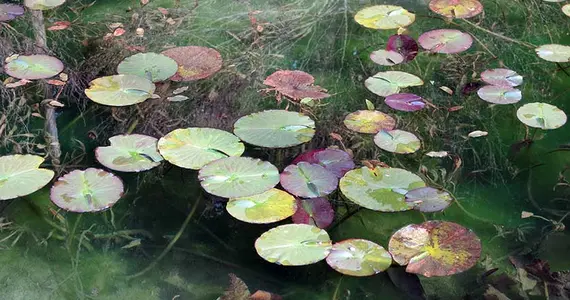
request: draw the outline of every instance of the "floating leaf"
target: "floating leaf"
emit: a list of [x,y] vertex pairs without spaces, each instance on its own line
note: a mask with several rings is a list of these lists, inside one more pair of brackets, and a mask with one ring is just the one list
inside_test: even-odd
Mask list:
[[522,211],[521,214],[521,218],[528,218],[534,216],[534,213],[525,211]]
[[85,90],[85,94],[93,101],[100,104],[112,106],[126,106],[136,104],[144,101],[149,98],[151,98],[155,90],[155,86],[150,80],[134,75],[112,75],[114,76],[109,76],[98,78],[90,82],[90,87]]
[[25,79],[30,80],[50,78],[60,73],[64,68],[63,63],[58,59],[54,57],[45,55],[31,55],[27,56],[23,55],[17,55],[4,66],[4,71],[10,76],[20,79]]
[[276,227],[269,230],[262,234],[255,242],[255,247],[258,254],[264,259],[272,263],[287,266],[296,266],[312,264],[320,261],[326,258],[332,247],[332,243],[327,232],[314,226],[303,224],[289,224]]
[[407,154],[416,152],[420,148],[421,144],[420,140],[413,134],[409,132],[401,130],[392,130],[388,131],[382,130],[374,137],[374,141],[377,146],[384,150],[395,153],[402,154]]
[[474,131],[469,133],[468,136],[468,137],[472,138],[476,138],[486,136],[488,135],[488,132],[484,131],[476,130]]
[[454,199],[451,196],[448,192],[430,187],[422,187],[409,191],[405,196],[407,202],[415,206],[413,208],[422,212],[436,212],[441,211],[448,207]]
[[327,264],[337,271],[343,274],[353,276],[357,276],[361,277],[374,275],[388,269],[392,263],[392,258],[389,252],[379,245],[370,241],[362,239],[349,239],[333,244],[330,254],[326,258]]
[[368,110],[372,111],[375,110],[375,106],[374,105],[370,100],[366,99],[365,98],[365,102]]
[[386,50],[390,51],[394,51],[400,54],[404,57],[404,63],[413,60],[417,55],[419,49],[418,45],[414,39],[407,35],[399,34],[390,36],[387,43]]
[[441,90],[450,95],[454,95],[452,94],[454,93],[452,89],[446,86],[442,86],[438,88],[442,89]]
[[297,209],[296,199],[288,193],[275,188],[256,195],[246,197],[232,198],[228,201],[226,208],[229,214],[239,220],[250,223],[271,223],[283,220],[293,215]]
[[561,45],[557,44],[546,44],[548,45],[543,45],[535,49],[536,52],[539,57],[547,61],[554,62],[564,63],[565,62],[570,62],[570,46]]
[[431,151],[427,153],[426,152],[426,156],[433,157],[446,157],[450,154],[446,151]]
[[307,162],[313,164],[319,164],[339,178],[345,175],[344,174],[350,170],[354,169],[355,165],[353,160],[351,156],[346,152],[339,149],[326,148],[328,149],[317,149],[308,151],[303,153],[293,160],[292,164],[296,164],[300,162]]
[[399,229],[391,238],[389,244],[389,250],[394,260],[401,265],[407,265],[406,271],[410,273],[420,274],[427,277],[436,276],[446,276],[456,274],[465,271],[475,265],[481,254],[481,243],[478,237],[471,231],[457,224],[443,221],[430,221],[420,224],[412,224]]
[[35,10],[46,10],[54,8],[61,5],[66,2],[64,1],[66,0],[24,0],[24,5],[29,8]]
[[84,170],[75,170],[59,178],[52,187],[50,197],[52,202],[64,210],[75,212],[91,212],[100,211],[109,208],[119,200],[122,196],[124,191],[124,187],[121,179],[113,174],[100,169],[90,168]]
[[109,138],[110,146],[96,148],[95,153],[96,159],[104,166],[113,170],[125,172],[138,172],[148,170],[158,166],[163,159],[157,150],[157,139],[149,136],[137,134],[119,135]]
[[185,101],[189,99],[189,97],[182,95],[174,95],[176,96],[167,97],[167,100],[173,102],[180,102]]
[[113,32],[112,36],[118,37],[123,35],[127,32],[126,31],[124,28],[120,27],[118,28],[116,28]]
[[562,6],[562,11],[565,15],[570,17],[570,4],[564,4],[566,5]]
[[305,72],[296,70],[295,71],[285,70],[279,70],[269,76],[264,80],[264,84],[275,88],[280,93],[294,100],[300,100],[305,98],[318,99],[326,98],[330,96],[324,89],[319,86],[314,86],[314,80],[313,76]]
[[201,168],[205,165],[215,160],[232,156],[241,156],[245,150],[244,144],[234,135],[228,132],[222,130],[210,128],[201,128],[193,127],[173,130],[158,141],[158,149],[164,158],[171,163],[179,167],[197,170]]
[[235,122],[234,127],[234,133],[244,141],[250,144],[263,147],[274,148],[283,148],[298,145],[310,141],[314,135],[315,131],[315,122],[307,116],[296,112],[281,110],[267,110],[261,112],[255,113],[242,117]]
[[567,121],[567,117],[565,113],[557,107],[546,103],[534,102],[536,103],[529,103],[524,105],[517,110],[517,118],[523,123],[528,126],[537,128],[546,129],[555,129],[560,127],[564,125]]
[[66,21],[57,21],[53,23],[54,24],[46,29],[49,31],[55,31],[64,30],[70,27],[71,23],[72,22]]
[[179,88],[178,88],[173,91],[173,94],[176,95],[180,94],[188,90],[189,88],[189,86],[184,86]]
[[465,51],[469,49],[473,42],[471,35],[454,29],[439,29],[426,32],[421,35],[418,40],[421,47],[432,52],[438,53],[449,54],[457,53]]
[[394,94],[390,95],[385,98],[385,103],[392,108],[396,110],[409,112],[416,111],[420,110],[424,108],[426,104],[423,99],[419,96],[414,94],[408,93],[403,93],[399,94]]
[[495,69],[487,70],[481,73],[481,78],[483,81],[492,85],[508,87],[515,87],[521,85],[523,81],[523,77],[514,71],[508,69],[500,68]]
[[357,111],[347,115],[344,121],[344,125],[349,129],[356,132],[374,134],[382,130],[391,130],[395,127],[396,123],[395,119],[387,114],[378,111],[362,110]]
[[399,53],[394,51],[386,50],[378,50],[376,51],[375,51],[370,54],[370,58],[374,63],[385,66],[392,66],[403,62],[404,61],[404,57]]
[[429,4],[429,8],[434,12],[449,18],[458,18],[465,19],[473,17],[479,14],[483,11],[483,5],[477,0],[432,0]]
[[292,221],[297,224],[307,224],[316,226],[323,229],[329,226],[333,222],[335,213],[331,204],[329,200],[325,198],[319,197],[318,198],[304,199],[297,199],[297,210],[292,217]]
[[338,178],[331,172],[326,169],[321,165],[304,162],[299,162],[298,164],[287,166],[281,174],[280,179],[281,186],[294,195],[305,198],[312,198],[325,196],[333,192],[338,187]]
[[7,200],[28,195],[40,189],[50,182],[54,175],[53,170],[44,169],[38,167],[45,161],[42,157],[34,155],[21,155],[18,154],[14,155],[0,156],[0,200]]
[[184,47],[178,47],[166,50],[161,53],[175,60],[178,65],[178,70],[176,74],[169,79],[174,81],[193,81],[206,78],[218,72],[222,68],[223,61],[220,53],[214,49],[205,47],[195,46],[186,46]]
[[174,75],[178,69],[178,64],[171,58],[162,54],[159,54],[150,52],[148,53],[139,53],[126,58],[117,66],[117,73],[121,74],[134,75],[146,78],[154,82],[164,81]]
[[340,181],[340,189],[344,196],[353,202],[366,208],[373,210],[387,212],[405,211],[414,208],[405,201],[405,194],[410,190],[426,186],[420,177],[408,171],[397,168],[386,168],[376,167],[374,170],[367,167],[363,167],[348,172]]
[[415,21],[415,16],[414,14],[399,6],[389,5],[378,5],[374,6],[368,7],[357,12],[355,16],[355,21],[365,27],[375,29],[396,29],[410,25]]
[[0,4],[0,22],[10,21],[10,20],[14,19],[19,16],[23,15],[25,11],[23,7],[19,5],[15,4],[11,4],[7,3],[9,4]]
[[275,166],[268,162],[246,157],[228,157],[213,161],[200,169],[198,176],[202,187],[209,193],[220,197],[229,198],[245,197],[260,194],[274,187],[279,181],[279,171]]
[[518,89],[506,86],[488,85],[479,89],[477,93],[480,98],[485,101],[496,104],[511,104],[519,102],[522,98],[522,92]]
[[366,88],[377,95],[385,97],[399,92],[401,87],[402,88],[413,86],[420,86],[425,83],[418,77],[414,75],[405,72],[397,71],[388,71],[384,72],[380,72],[371,77],[365,80],[365,84]]

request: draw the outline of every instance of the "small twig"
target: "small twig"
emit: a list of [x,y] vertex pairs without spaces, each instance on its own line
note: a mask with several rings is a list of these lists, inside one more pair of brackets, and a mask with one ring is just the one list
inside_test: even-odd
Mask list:
[[[504,40],[524,46],[528,48],[534,49],[538,47],[537,46],[530,43],[521,41],[493,32],[478,25],[467,20],[463,19],[462,20],[462,21],[480,30],[499,38]],[[458,25],[457,23],[452,22],[453,24]]]

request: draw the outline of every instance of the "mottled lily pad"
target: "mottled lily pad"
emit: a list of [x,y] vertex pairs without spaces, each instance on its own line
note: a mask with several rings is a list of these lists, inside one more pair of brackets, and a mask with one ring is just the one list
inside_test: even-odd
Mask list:
[[304,224],[289,224],[276,227],[264,233],[256,240],[255,245],[256,251],[261,257],[269,262],[285,266],[296,266],[313,264],[326,258],[332,247],[332,243],[327,232],[317,227]]
[[201,128],[193,127],[173,130],[158,141],[158,149],[161,154],[166,160],[175,165],[184,168],[198,170],[208,163],[218,159],[233,156],[241,156],[245,150],[245,146],[237,137],[230,133],[222,130],[210,128]]
[[90,82],[90,87],[85,90],[85,94],[93,101],[100,104],[112,106],[126,106],[140,103],[149,98],[151,98],[155,90],[155,86],[150,80],[134,75],[115,75],[98,78]]
[[539,57],[547,61],[554,62],[564,63],[565,62],[570,62],[570,46],[555,44],[546,44],[548,45],[543,45],[535,49],[536,52]]
[[373,76],[366,79],[365,84],[366,88],[377,95],[385,97],[399,92],[401,88],[409,87],[414,86],[420,86],[425,83],[418,77],[414,75],[405,72],[397,71],[387,71],[385,72],[379,72]]
[[430,221],[420,224],[412,224],[399,229],[391,238],[389,244],[389,251],[396,262],[401,265],[407,265],[406,270],[409,273],[421,274],[427,277],[438,276],[447,276],[459,273],[467,270],[475,265],[481,254],[481,242],[477,236],[471,231],[457,224],[443,221]]
[[471,35],[454,29],[439,29],[426,32],[421,35],[418,40],[421,47],[432,52],[438,53],[449,54],[459,53],[468,50],[471,46],[473,42]]
[[292,164],[296,164],[300,162],[307,162],[313,164],[319,164],[339,178],[345,175],[344,174],[350,170],[354,169],[355,165],[353,160],[351,156],[346,152],[339,149],[328,148],[326,149],[317,149],[308,151],[303,153],[293,160]]
[[396,110],[410,112],[417,111],[423,109],[426,105],[423,99],[419,96],[414,94],[408,93],[402,93],[390,95],[385,98],[385,103],[392,108]]
[[44,158],[34,155],[14,155],[0,156],[0,200],[7,200],[28,195],[40,189],[50,182],[54,175],[53,170],[44,169],[38,167],[44,162]]
[[358,111],[354,112],[347,115],[344,121],[344,125],[349,129],[356,132],[363,133],[375,134],[382,130],[391,130],[395,127],[396,123],[395,119],[387,114],[379,111],[363,110]]
[[178,70],[175,75],[169,78],[174,81],[193,81],[206,78],[218,72],[222,68],[223,61],[220,53],[214,49],[205,47],[195,46],[186,46],[173,48],[163,51],[162,54],[171,58],[178,64]]
[[226,208],[229,214],[239,220],[250,223],[255,223],[260,224],[277,222],[287,218],[293,215],[297,209],[296,199],[288,193],[275,188],[256,195],[246,197],[232,198],[228,201]]
[[200,169],[198,176],[202,187],[209,193],[220,197],[229,198],[246,197],[260,194],[269,190],[279,183],[279,171],[275,166],[268,162],[257,159],[246,157],[228,157],[213,161]]
[[35,10],[46,10],[54,8],[61,5],[66,2],[64,1],[66,0],[24,0],[24,5],[29,8]]
[[7,75],[20,79],[32,80],[50,78],[60,73],[64,68],[63,63],[58,59],[54,57],[46,55],[30,55],[28,56],[20,55],[6,63],[4,70]]
[[14,19],[19,16],[23,15],[25,11],[23,7],[19,5],[13,4],[8,4],[10,3],[6,4],[0,4],[0,22],[10,21],[10,20]]
[[479,89],[477,93],[480,98],[485,101],[496,104],[511,104],[519,102],[522,98],[522,92],[518,89],[507,86],[487,85]]
[[449,18],[458,18],[465,19],[473,17],[479,14],[483,11],[483,5],[477,0],[432,0],[429,4],[429,8],[434,12]]
[[524,105],[517,110],[517,116],[520,121],[526,125],[532,127],[544,129],[555,129],[560,127],[564,125],[567,121],[567,117],[565,113],[557,107],[551,104],[535,102],[536,103],[529,103]]
[[413,208],[413,205],[409,204],[405,201],[405,196],[410,190],[426,186],[420,177],[406,170],[397,168],[386,168],[376,167],[374,170],[367,167],[363,167],[348,172],[340,181],[340,189],[344,196],[353,202],[359,205],[372,210],[387,212],[405,211]]
[[415,206],[413,208],[422,212],[435,212],[442,211],[446,208],[452,203],[453,199],[449,193],[445,191],[430,187],[422,187],[409,191],[406,195],[406,202],[407,202]]
[[396,29],[405,27],[411,24],[415,21],[415,14],[411,13],[402,7],[393,5],[378,5],[365,8],[357,12],[355,16],[355,21],[365,27],[375,29]]
[[394,130],[386,131],[384,130],[379,132],[374,138],[375,144],[382,149],[391,152],[401,154],[406,154],[413,153],[420,149],[421,143],[419,139],[413,134],[409,132],[401,130]]
[[326,90],[319,86],[314,86],[314,77],[306,72],[295,70],[296,71],[284,70],[279,70],[269,76],[264,80],[264,84],[272,87],[280,93],[294,100],[300,100],[305,98],[316,99],[323,99],[329,97],[330,95],[326,93]]
[[412,60],[417,56],[419,48],[417,42],[411,37],[407,35],[392,35],[388,40],[386,50],[390,51],[394,51],[400,54],[404,57],[404,63]]
[[178,69],[178,65],[175,60],[165,55],[149,52],[151,53],[139,53],[126,58],[117,66],[117,73],[122,74],[134,75],[146,78],[154,82],[164,81],[174,75]]
[[304,162],[299,162],[298,164],[290,165],[285,168],[280,177],[280,182],[284,189],[296,196],[306,198],[313,198],[326,196],[336,190],[338,183],[338,178],[333,173],[329,171],[321,165]]
[[297,224],[307,224],[311,225],[316,226],[323,229],[329,226],[333,222],[335,213],[333,208],[329,200],[322,197],[306,199],[297,199],[297,210],[292,217],[292,221]]
[[402,63],[404,61],[404,57],[399,53],[394,51],[381,49],[381,50],[374,51],[370,54],[370,58],[374,63],[385,66],[391,66]]
[[234,133],[244,141],[250,144],[263,147],[274,148],[283,148],[298,145],[310,141],[314,135],[315,131],[315,122],[309,117],[297,112],[281,110],[268,110],[247,115],[237,120],[234,125]]
[[392,263],[392,258],[389,252],[379,245],[368,240],[360,239],[349,239],[333,244],[330,254],[326,258],[327,264],[337,271],[345,275],[362,277],[374,275],[388,269]]
[[108,208],[115,204],[122,196],[124,191],[123,183],[121,179],[113,174],[100,169],[93,168],[89,168],[84,170],[75,170],[59,178],[52,187],[50,195],[51,201],[59,207],[65,210],[75,212],[94,212],[103,210]]
[[114,136],[109,139],[110,146],[96,148],[95,153],[97,159],[102,165],[113,170],[125,172],[138,172],[148,170],[158,166],[163,159],[157,150],[157,139],[149,136],[137,134],[123,135]]
[[512,70],[501,68],[487,70],[481,73],[481,78],[483,81],[492,85],[510,87],[515,87],[521,85],[523,81],[523,77],[514,71]]

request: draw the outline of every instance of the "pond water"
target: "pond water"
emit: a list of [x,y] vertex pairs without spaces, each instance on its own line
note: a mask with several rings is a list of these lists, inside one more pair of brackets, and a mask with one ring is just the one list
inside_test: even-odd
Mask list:
[[[107,144],[110,136],[134,132],[159,138],[177,128],[208,127],[231,131],[234,122],[242,116],[268,109],[302,110],[316,122],[316,135],[305,144],[276,150],[247,144],[243,155],[269,161],[282,171],[303,151],[334,146],[352,151],[357,167],[365,165],[364,160],[374,160],[418,174],[428,185],[449,191],[456,200],[444,212],[379,212],[359,207],[337,190],[327,197],[335,209],[334,223],[326,229],[333,242],[356,238],[371,240],[387,249],[390,237],[403,226],[441,219],[470,228],[482,242],[482,254],[476,265],[463,273],[442,277],[411,276],[395,263],[388,271],[367,277],[342,276],[323,261],[305,266],[282,266],[264,261],[253,246],[258,236],[275,226],[292,223],[290,218],[272,224],[249,224],[233,218],[225,208],[227,200],[207,193],[201,188],[197,171],[181,168],[165,162],[155,169],[139,173],[114,172],[125,182],[125,194],[110,210],[81,214],[63,211],[50,201],[50,184],[33,194],[3,202],[0,237],[0,299],[218,299],[228,287],[231,273],[242,279],[252,293],[260,289],[291,299],[495,299],[502,293],[512,299],[546,299],[542,278],[527,276],[524,268],[513,266],[512,257],[524,256],[547,261],[564,286],[568,282],[570,235],[563,225],[568,224],[569,192],[564,173],[570,162],[568,125],[550,131],[526,127],[517,118],[517,109],[526,103],[541,102],[552,104],[569,114],[570,63],[549,62],[538,57],[534,49],[545,44],[570,45],[570,18],[561,11],[564,4],[537,0],[483,1],[484,12],[472,18],[448,20],[430,10],[426,1],[323,0],[175,0],[125,1],[72,1],[44,13],[46,26],[58,21],[72,21],[68,29],[47,31],[49,51],[64,62],[71,79],[58,100],[66,106],[57,110],[57,125],[63,155],[58,177],[75,169],[102,168],[93,154],[96,147]],[[109,108],[92,102],[82,92],[95,77],[113,75],[119,62],[138,51],[160,52],[173,46],[207,46],[218,50],[224,61],[221,70],[208,78],[186,84],[160,85],[155,92],[160,95],[170,88],[188,86],[186,101],[176,102],[155,98],[134,106]],[[371,51],[383,49],[398,29],[379,30],[362,27],[353,16],[366,6],[395,4],[415,13],[415,21],[402,32],[416,39],[423,33],[435,29],[457,29],[473,35],[473,45],[465,52],[452,55],[421,51],[412,62],[382,67],[369,59]],[[2,140],[2,154],[47,152],[28,143],[43,144],[43,119],[31,115],[33,104],[42,101],[41,89],[22,87],[13,94],[3,87],[3,113],[12,117]],[[347,113],[368,109],[365,100],[394,117],[398,128],[415,133],[421,139],[421,149],[414,154],[394,154],[376,147],[372,135],[350,132],[342,123]],[[418,112],[396,111],[364,86],[366,78],[387,70],[409,72],[423,79],[424,85],[404,88],[430,102]],[[276,70],[299,70],[309,73],[331,96],[313,105],[290,104],[284,97],[280,102],[262,81]],[[495,68],[508,68],[523,76],[522,101],[512,104],[490,104],[465,88],[478,84],[481,72]],[[2,40],[13,44],[2,48],[2,58],[27,47],[19,34],[32,36],[28,14],[2,28]],[[447,151],[453,155],[436,159],[425,155],[428,151]],[[486,136],[471,139],[467,134],[477,130],[488,132]],[[118,22],[127,33],[117,35]],[[532,212],[536,216],[521,218],[522,212]],[[568,299],[552,294],[551,299]],[[54,167],[48,158],[46,168]],[[440,87],[453,90],[451,95]]]

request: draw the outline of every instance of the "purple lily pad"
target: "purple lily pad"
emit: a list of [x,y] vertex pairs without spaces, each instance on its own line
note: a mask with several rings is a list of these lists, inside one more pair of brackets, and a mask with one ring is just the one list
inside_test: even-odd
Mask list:
[[317,164],[312,164],[305,162],[300,162],[295,165],[290,165],[284,169],[280,176],[280,182],[283,188],[295,196],[306,198],[313,198],[326,196],[334,191],[338,185],[338,178],[331,172],[322,166]]
[[483,86],[483,83],[479,81],[475,81],[477,82],[470,82],[464,85],[462,89],[462,94],[464,95],[468,95],[473,93]]
[[416,206],[413,208],[422,212],[435,212],[442,211],[446,208],[452,203],[453,199],[449,193],[445,191],[430,187],[421,187],[408,191],[405,196],[406,197],[405,201]]
[[418,39],[418,41],[421,47],[427,50],[435,53],[450,54],[459,53],[468,50],[471,46],[473,42],[473,38],[467,33],[453,29],[437,29],[439,30],[434,30],[423,33]]
[[408,93],[402,93],[400,94],[394,94],[390,95],[385,98],[385,103],[392,108],[396,110],[410,112],[416,111],[420,110],[424,108],[426,104],[420,96],[414,94]]
[[9,21],[14,19],[19,16],[23,15],[25,11],[23,7],[19,5],[13,4],[0,4],[0,22]]
[[387,44],[386,50],[390,51],[394,51],[400,54],[405,58],[403,62],[407,62],[413,60],[417,56],[419,48],[417,42],[411,37],[407,35],[393,35],[389,37]]
[[333,173],[336,177],[341,178],[343,177],[345,173],[355,168],[355,164],[353,160],[347,152],[337,149],[333,149],[330,148],[326,149],[318,149],[307,151],[299,155],[291,164],[297,164],[300,162],[307,162],[313,164],[317,164],[322,166],[329,171]]
[[481,73],[481,79],[487,83],[493,85],[509,87],[515,87],[522,84],[523,80],[523,77],[512,70],[502,68],[493,69],[487,70]]
[[297,198],[297,210],[292,217],[293,222],[297,224],[307,224],[316,226],[323,229],[329,226],[333,222],[334,218],[334,210],[331,204],[328,199],[320,197],[316,198],[302,200]]

